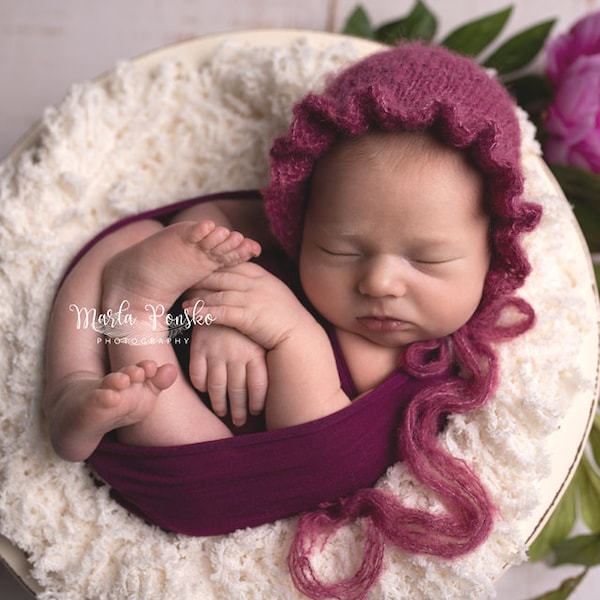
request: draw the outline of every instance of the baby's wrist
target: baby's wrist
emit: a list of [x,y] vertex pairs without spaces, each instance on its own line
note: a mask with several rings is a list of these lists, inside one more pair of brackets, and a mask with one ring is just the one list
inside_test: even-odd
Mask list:
[[305,310],[300,314],[298,319],[293,321],[293,325],[285,329],[278,338],[272,349],[284,345],[293,346],[304,349],[308,348],[312,348],[321,343],[329,345],[329,341],[323,327]]

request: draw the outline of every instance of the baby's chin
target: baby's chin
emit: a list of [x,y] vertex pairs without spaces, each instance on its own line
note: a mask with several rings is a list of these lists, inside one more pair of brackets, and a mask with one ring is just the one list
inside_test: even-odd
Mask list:
[[354,338],[357,342],[369,347],[392,350],[402,348],[416,341],[419,341],[424,338],[419,337],[404,331],[388,331],[379,329],[371,330],[361,327],[340,327],[336,326],[336,332],[339,338]]

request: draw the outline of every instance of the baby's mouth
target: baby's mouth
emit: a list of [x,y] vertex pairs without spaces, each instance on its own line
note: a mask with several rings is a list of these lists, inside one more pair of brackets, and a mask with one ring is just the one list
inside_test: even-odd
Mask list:
[[366,316],[361,317],[357,317],[357,320],[361,326],[369,331],[378,332],[389,332],[400,331],[406,328],[407,324],[406,322],[390,317]]

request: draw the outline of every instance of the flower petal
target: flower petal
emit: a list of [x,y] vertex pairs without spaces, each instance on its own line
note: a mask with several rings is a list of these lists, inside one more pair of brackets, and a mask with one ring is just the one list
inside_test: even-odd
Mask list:
[[579,57],[566,72],[557,88],[552,102],[548,109],[546,127],[549,133],[567,140],[572,145],[578,142],[596,130],[600,108],[600,55]]
[[549,42],[546,47],[546,54],[547,72],[552,81],[556,83],[562,78],[563,74],[575,61],[580,56],[589,56],[600,53],[600,10],[584,17],[575,23],[568,32]]

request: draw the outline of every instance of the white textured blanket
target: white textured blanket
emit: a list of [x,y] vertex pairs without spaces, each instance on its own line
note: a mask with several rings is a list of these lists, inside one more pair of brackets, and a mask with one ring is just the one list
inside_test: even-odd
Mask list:
[[[103,82],[75,86],[61,104],[44,114],[42,142],[0,168],[0,531],[28,554],[34,575],[45,591],[40,598],[78,599],[235,599],[298,598],[285,566],[296,521],[291,519],[221,537],[193,538],[170,534],[148,526],[111,501],[105,488],[95,488],[84,465],[64,463],[53,455],[46,437],[39,404],[43,386],[43,348],[46,322],[54,293],[67,264],[79,247],[104,226],[125,215],[206,192],[260,187],[266,183],[268,149],[274,135],[284,130],[294,101],[322,81],[322,76],[356,55],[349,41],[321,49],[302,39],[281,47],[251,47],[227,42],[202,67],[182,60],[166,60],[149,72],[131,63],[120,64]],[[452,453],[473,463],[500,510],[491,538],[475,553],[454,562],[411,556],[388,548],[384,575],[371,595],[375,599],[483,598],[494,595],[493,584],[506,566],[524,560],[524,539],[518,524],[540,503],[535,485],[549,470],[544,441],[568,408],[572,395],[587,384],[574,363],[594,312],[586,266],[563,229],[572,222],[568,205],[539,172],[531,127],[523,120],[529,198],[545,205],[542,227],[527,240],[534,271],[523,292],[538,312],[539,322],[534,331],[502,347],[502,382],[491,405],[475,414],[452,418],[442,440]],[[338,577],[355,569],[361,558],[360,531],[349,528],[337,534],[315,563],[323,577]],[[430,507],[435,505],[399,463],[379,483],[411,502]]]

